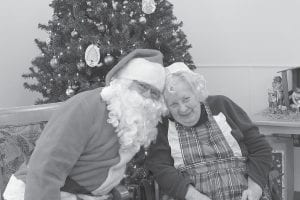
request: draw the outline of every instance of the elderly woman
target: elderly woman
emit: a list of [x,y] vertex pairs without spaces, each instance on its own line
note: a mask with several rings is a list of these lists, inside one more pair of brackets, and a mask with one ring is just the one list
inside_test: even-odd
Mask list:
[[267,184],[267,179],[271,164],[272,159],[271,152],[271,148],[263,136],[259,132],[258,128],[253,124],[247,115],[240,107],[227,97],[219,95],[215,96],[207,96],[205,81],[202,76],[192,71],[183,63],[175,63],[166,68],[168,73],[165,87],[164,96],[169,112],[169,120],[165,120],[163,126],[160,127],[158,137],[155,144],[151,146],[146,164],[153,174],[161,189],[166,193],[176,199],[219,200],[257,200],[261,198],[263,194],[263,190]]

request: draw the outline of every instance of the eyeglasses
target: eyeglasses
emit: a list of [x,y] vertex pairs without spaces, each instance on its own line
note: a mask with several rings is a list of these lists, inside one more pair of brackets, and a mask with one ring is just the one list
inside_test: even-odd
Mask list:
[[146,83],[141,82],[137,81],[133,81],[134,84],[133,84],[131,88],[135,89],[137,91],[142,95],[147,98],[151,98],[157,100],[159,100],[161,96],[161,94],[159,90]]

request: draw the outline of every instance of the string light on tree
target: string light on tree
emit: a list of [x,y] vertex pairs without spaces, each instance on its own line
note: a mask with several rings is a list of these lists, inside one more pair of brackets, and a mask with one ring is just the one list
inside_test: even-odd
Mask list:
[[59,57],[61,57],[65,54],[62,52],[61,52],[59,53]]
[[108,4],[105,2],[103,2],[102,5],[103,8],[107,8]]
[[129,23],[131,24],[135,24],[136,22],[136,20],[135,19],[131,19]]
[[118,2],[116,2],[113,0],[112,0],[112,4],[113,10],[116,10],[117,8]]
[[80,60],[77,64],[77,69],[80,71],[84,69],[85,68],[85,64],[83,60],[81,58]]
[[66,95],[70,97],[74,95],[75,93],[74,89],[71,89],[73,88],[69,85],[66,91]]

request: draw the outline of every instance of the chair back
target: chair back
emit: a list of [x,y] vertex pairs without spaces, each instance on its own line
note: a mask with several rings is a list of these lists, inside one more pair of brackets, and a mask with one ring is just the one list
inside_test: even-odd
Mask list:
[[[6,170],[4,170],[8,163],[8,161],[14,161],[17,169],[20,163],[15,163],[19,161],[16,157],[20,156],[23,152],[20,146],[18,146],[18,142],[22,141],[18,140],[16,141],[15,139],[20,132],[24,133],[25,131],[29,129],[33,131],[37,131],[33,127],[39,123],[48,121],[53,113],[62,103],[52,103],[50,104],[37,105],[25,106],[18,107],[4,108],[0,109],[0,172],[0,200],[3,200],[2,196],[7,180],[7,175]],[[9,169],[10,173],[14,173],[15,169]],[[20,162],[23,159],[19,159]]]

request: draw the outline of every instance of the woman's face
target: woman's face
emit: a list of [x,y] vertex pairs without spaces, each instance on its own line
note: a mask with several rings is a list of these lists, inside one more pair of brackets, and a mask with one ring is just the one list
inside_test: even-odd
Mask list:
[[188,127],[193,126],[199,121],[201,113],[201,109],[200,102],[197,97],[197,96],[193,91],[190,85],[189,86],[186,82],[179,80],[173,82],[173,87],[172,85],[171,91],[166,91],[165,94],[165,98],[169,111],[174,119],[179,123],[183,125]]

